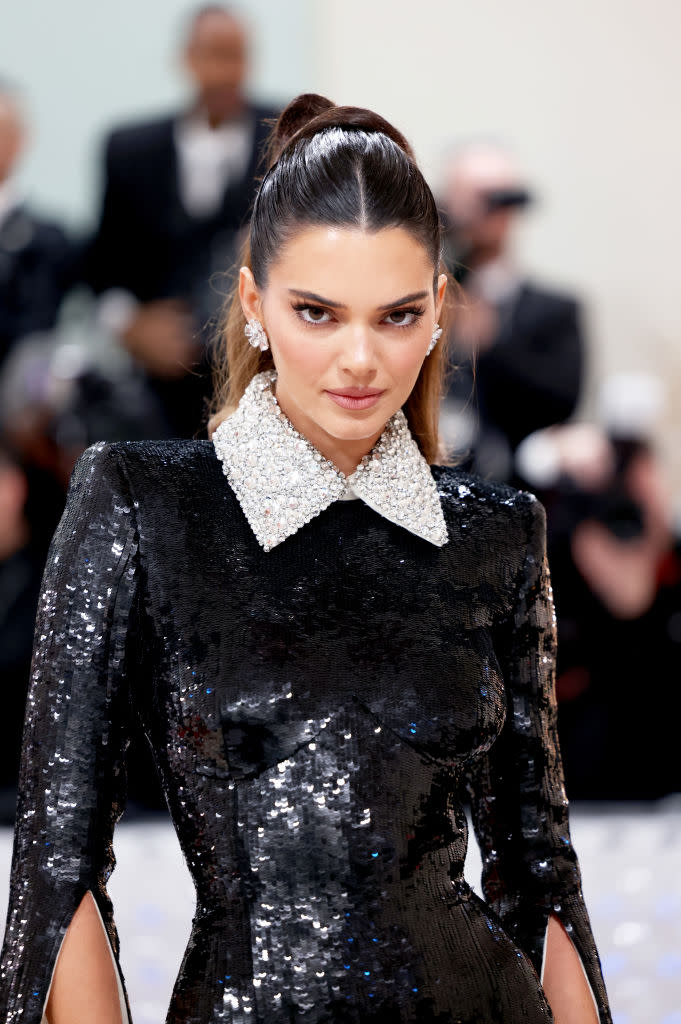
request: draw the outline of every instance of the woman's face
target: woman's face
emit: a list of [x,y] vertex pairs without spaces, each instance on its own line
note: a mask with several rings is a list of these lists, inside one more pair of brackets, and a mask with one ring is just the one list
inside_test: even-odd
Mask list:
[[[377,440],[391,416],[405,403],[417,379],[444,299],[446,276],[440,275],[436,297],[433,291],[433,267],[426,249],[402,228],[390,228],[371,233],[357,229],[313,226],[299,231],[283,249],[280,258],[270,266],[266,288],[259,293],[249,268],[241,267],[240,296],[246,318],[258,317],[266,331],[277,373],[276,398],[293,425],[348,475]],[[350,389],[375,392],[374,397],[361,400],[332,395]]]

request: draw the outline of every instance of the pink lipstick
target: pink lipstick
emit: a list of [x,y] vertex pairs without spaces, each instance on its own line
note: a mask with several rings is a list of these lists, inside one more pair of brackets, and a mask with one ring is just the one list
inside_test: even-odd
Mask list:
[[342,407],[349,409],[361,409],[368,408],[376,404],[385,389],[350,387],[346,388],[326,391],[330,398]]

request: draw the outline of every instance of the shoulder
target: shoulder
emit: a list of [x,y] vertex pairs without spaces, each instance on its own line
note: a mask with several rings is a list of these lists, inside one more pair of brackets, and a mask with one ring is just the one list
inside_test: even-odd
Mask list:
[[262,104],[251,104],[249,108],[255,124],[253,144],[256,149],[262,149],[269,138],[274,125],[278,119],[280,113],[280,109],[270,106]]
[[90,448],[101,447],[110,453],[111,457],[120,460],[130,472],[139,473],[146,470],[161,471],[171,473],[200,471],[200,467],[207,462],[218,462],[212,442],[204,439],[195,440],[191,439],[172,438],[170,439],[152,439],[99,442]]
[[110,132],[106,139],[105,146],[109,159],[123,158],[129,155],[144,155],[155,150],[172,139],[173,127],[175,119],[173,115],[167,115],[151,119],[129,122],[118,126]]
[[526,305],[538,310],[556,315],[575,315],[580,307],[576,296],[566,291],[546,287],[542,284],[530,280],[524,282],[521,293],[521,300]]
[[249,107],[252,113],[259,122],[266,119],[276,119],[279,117],[282,108],[274,104],[254,102],[249,105]]
[[22,202],[12,211],[3,223],[0,232],[4,237],[7,249],[13,253],[37,247],[43,249],[51,250],[55,248],[62,249],[67,241],[66,233],[58,222],[43,214],[27,204]]
[[457,467],[432,464],[431,470],[436,483],[444,514],[449,527],[457,531],[474,529],[476,534],[489,533],[490,538],[495,537],[498,542],[517,543],[524,547],[533,539],[541,544],[545,535],[546,521],[545,507],[533,492],[513,487],[505,482],[487,479]]
[[99,441],[92,444],[82,452],[76,463],[75,474],[77,469],[80,475],[89,469],[102,475],[108,474],[127,480],[136,492],[171,479],[176,486],[180,477],[188,484],[208,468],[220,467],[211,441],[206,440],[176,439],[146,440]]

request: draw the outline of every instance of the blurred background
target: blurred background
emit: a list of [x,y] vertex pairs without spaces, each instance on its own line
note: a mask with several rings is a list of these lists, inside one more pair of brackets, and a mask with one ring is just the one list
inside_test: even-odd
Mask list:
[[[400,0],[294,0],[198,6],[173,0],[119,1],[114,7],[26,0],[5,12],[0,37],[0,677],[6,713],[0,767],[0,865],[8,875],[22,724],[42,567],[76,457],[94,440],[206,436],[202,415],[210,391],[209,346],[261,167],[258,162],[271,120],[296,93],[315,90],[340,103],[372,107],[408,136],[438,199],[446,232],[446,260],[461,287],[450,335],[456,365],[443,400],[441,426],[451,453],[466,469],[534,491],[545,504],[559,639],[557,694],[566,784],[587,898],[617,1024],[681,1024],[681,883],[675,868],[681,843],[681,775],[675,711],[681,653],[681,311],[677,298],[678,240],[681,236],[681,136],[678,131],[680,5],[674,0],[577,1],[564,10],[533,0],[423,1],[417,8]],[[128,806],[118,830],[119,865],[111,884],[136,1022],[162,1021],[189,930],[193,899],[143,735],[130,748]],[[479,893],[479,860],[471,849],[466,874]]]

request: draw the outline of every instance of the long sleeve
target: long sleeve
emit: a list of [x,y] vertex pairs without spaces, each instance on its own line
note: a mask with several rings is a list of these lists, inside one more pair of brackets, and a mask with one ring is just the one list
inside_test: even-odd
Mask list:
[[506,717],[502,732],[487,752],[470,768],[466,780],[475,831],[482,855],[482,889],[487,902],[498,913],[505,929],[530,958],[543,982],[547,928],[551,912],[562,921],[579,955],[602,1024],[611,1024],[612,1020],[601,965],[583,895],[580,867],[569,830],[569,812],[557,727],[557,705],[555,692],[556,622],[546,546],[546,515],[544,506],[532,493],[521,491],[517,501],[527,529],[527,541],[514,591],[513,607],[495,631],[494,643],[507,694]]
[[123,813],[126,791],[125,754],[130,735],[131,697],[130,676],[138,641],[138,545],[134,511],[116,444],[101,442],[90,446],[79,458],[71,475],[65,509],[51,541],[42,578],[24,723],[6,930],[0,960],[0,1019],[6,1024],[46,1024],[45,1009],[60,947],[72,917],[89,889],[94,897],[116,972],[122,1022],[131,1021],[128,999],[118,958],[119,943],[106,883],[115,865],[112,841],[115,824]]
[[102,165],[103,191],[98,226],[89,241],[83,262],[83,276],[97,295],[110,288],[125,289],[134,293],[132,267],[136,268],[138,263],[137,256],[130,252],[130,211],[119,169],[125,158],[120,132],[113,132],[106,141]]

